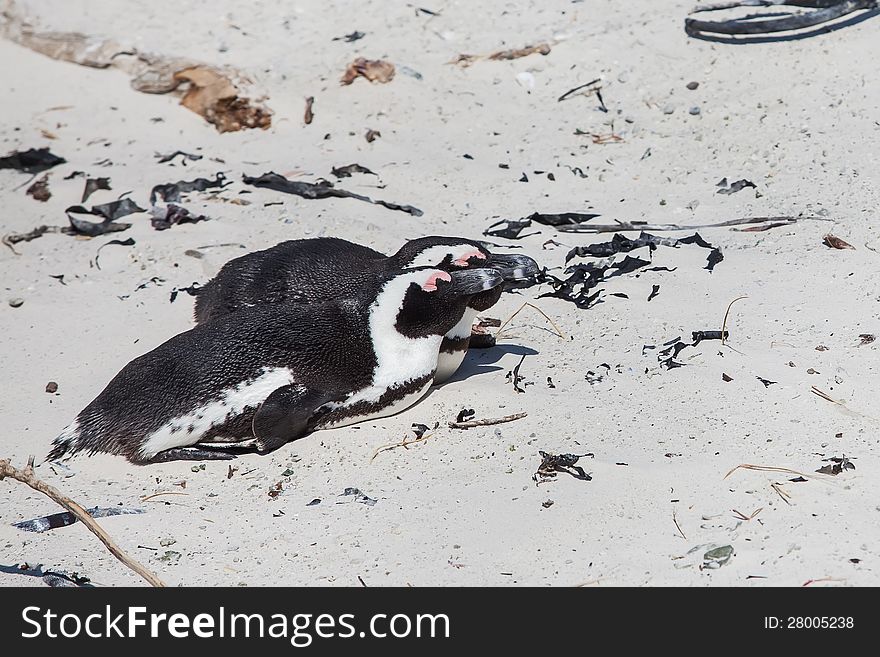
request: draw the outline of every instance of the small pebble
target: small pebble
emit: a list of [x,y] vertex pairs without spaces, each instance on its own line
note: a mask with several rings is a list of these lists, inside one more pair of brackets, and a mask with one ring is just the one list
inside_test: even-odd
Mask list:
[[663,113],[667,115],[670,115],[674,113],[675,109],[676,108],[672,105],[666,105],[663,109]]
[[58,389],[58,385],[55,381],[51,381],[46,384],[45,391],[48,393],[55,393]]
[[168,547],[176,543],[176,539],[169,537],[168,538],[164,538],[160,540],[159,544],[163,547]]
[[693,81],[691,81],[686,85],[687,89],[692,90],[696,90],[699,86],[699,82]]
[[16,297],[17,298],[11,298],[8,302],[11,307],[16,308],[17,308],[23,305],[24,301],[24,299]]
[[696,115],[700,115],[701,111],[700,107],[696,106],[690,108],[689,113],[690,114],[696,116]]

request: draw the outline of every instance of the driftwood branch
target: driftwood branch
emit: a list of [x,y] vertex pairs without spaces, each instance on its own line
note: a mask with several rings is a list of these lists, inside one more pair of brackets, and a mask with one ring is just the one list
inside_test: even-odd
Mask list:
[[790,225],[802,220],[818,220],[831,221],[820,217],[806,216],[797,217],[791,216],[776,216],[774,217],[750,217],[715,223],[692,225],[664,224],[657,224],[645,222],[618,222],[614,224],[598,224],[592,225],[587,223],[558,226],[557,230],[561,232],[599,233],[625,231],[665,231],[688,230],[745,225],[753,226],[742,230],[749,232],[757,232],[776,227]]
[[7,477],[17,480],[42,493],[66,509],[85,525],[106,547],[117,559],[130,569],[139,575],[154,587],[165,587],[164,582],[121,549],[89,514],[86,509],[48,484],[37,478],[34,473],[33,468],[34,457],[30,456],[26,468],[18,469],[12,466],[9,459],[0,459],[0,481]]
[[791,6],[812,8],[812,11],[792,14],[781,14],[777,17],[762,15],[750,15],[740,18],[723,21],[707,21],[689,18],[685,19],[685,31],[692,36],[699,36],[703,33],[729,35],[760,35],[804,29],[832,21],[860,10],[873,10],[878,8],[878,0],[791,0],[784,2],[772,0],[745,0],[741,2],[729,2],[695,8],[691,13],[738,7]]
[[461,429],[466,429],[483,426],[490,426],[514,421],[526,417],[528,414],[524,412],[493,419],[487,419],[473,420],[461,422],[449,422],[448,425],[450,428]]

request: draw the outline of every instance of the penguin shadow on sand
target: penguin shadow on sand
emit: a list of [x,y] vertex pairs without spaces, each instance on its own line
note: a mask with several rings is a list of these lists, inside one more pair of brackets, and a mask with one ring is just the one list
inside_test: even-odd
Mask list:
[[511,354],[521,358],[523,356],[533,356],[540,353],[532,348],[514,344],[500,344],[487,349],[469,349],[459,368],[452,377],[436,388],[443,387],[448,384],[454,384],[476,376],[510,368],[497,365],[505,355]]

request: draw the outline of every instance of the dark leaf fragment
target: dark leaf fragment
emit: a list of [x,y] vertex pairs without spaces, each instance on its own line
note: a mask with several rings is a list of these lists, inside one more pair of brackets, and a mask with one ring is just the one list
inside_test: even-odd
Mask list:
[[206,215],[195,215],[185,208],[172,203],[165,205],[155,205],[150,209],[151,217],[151,224],[157,231],[166,230],[177,224],[190,223],[196,223],[201,221],[210,220]]
[[4,157],[0,158],[0,169],[12,169],[32,174],[40,173],[67,161],[63,158],[55,155],[47,148],[41,148],[14,152]]
[[84,189],[81,200],[81,203],[85,203],[92,193],[98,190],[111,190],[110,181],[109,177],[101,177],[97,178],[88,178],[85,183]]
[[258,177],[242,176],[245,184],[299,196],[303,198],[312,200],[330,198],[350,198],[374,204],[381,205],[390,209],[403,211],[414,216],[420,216],[424,213],[416,208],[406,205],[401,205],[379,200],[374,200],[369,197],[334,187],[332,183],[325,180],[315,183],[292,181],[277,173],[270,172]]
[[181,195],[193,191],[202,191],[212,188],[223,188],[232,182],[226,180],[224,173],[218,173],[214,180],[204,178],[200,178],[190,181],[180,181],[173,183],[160,184],[153,187],[150,194],[150,203],[154,204],[158,201],[164,201],[170,203],[175,203],[181,201]]
[[331,169],[331,174],[339,179],[344,178],[351,177],[353,173],[360,173],[377,176],[377,174],[365,167],[356,163],[340,167],[335,167]]
[[26,194],[41,202],[45,202],[49,200],[52,195],[49,189],[48,178],[49,174],[45,174],[26,189]]
[[720,188],[715,192],[719,194],[729,195],[740,191],[745,188],[756,188],[756,185],[751,181],[744,179],[739,180],[732,183],[728,184],[727,178],[724,178],[715,185]]
[[585,481],[589,481],[593,478],[584,471],[582,467],[576,465],[580,458],[593,457],[592,453],[582,455],[568,454],[563,454],[557,455],[543,451],[539,451],[542,461],[537,470],[533,476],[533,480],[538,484],[554,479],[559,472],[570,474],[577,479]]

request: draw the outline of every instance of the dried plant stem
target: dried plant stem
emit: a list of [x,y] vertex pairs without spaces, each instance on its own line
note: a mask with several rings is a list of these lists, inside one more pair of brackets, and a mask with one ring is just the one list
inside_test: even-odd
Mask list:
[[410,445],[424,441],[433,436],[433,432],[431,433],[427,433],[421,437],[410,440],[405,438],[404,440],[395,443],[391,443],[378,447],[374,452],[370,459],[371,463],[381,452],[390,450],[399,447],[403,447],[407,450]]
[[748,296],[740,296],[731,301],[726,310],[723,320],[721,332],[721,341],[722,347],[725,343],[726,330],[727,322],[730,310],[733,304],[737,301],[748,298]]
[[139,575],[154,587],[165,587],[164,582],[121,549],[89,514],[83,507],[51,486],[36,477],[33,470],[34,457],[30,456],[26,467],[20,470],[12,466],[10,459],[0,459],[0,481],[7,477],[24,483],[33,489],[44,494],[70,512],[92,532],[119,561]]
[[566,340],[565,334],[561,331],[557,325],[545,312],[535,305],[528,302],[526,302],[505,321],[501,325],[495,335],[496,339],[500,335],[506,325],[510,323],[519,313],[527,307],[530,307],[539,312],[553,327],[557,334],[561,339]]

